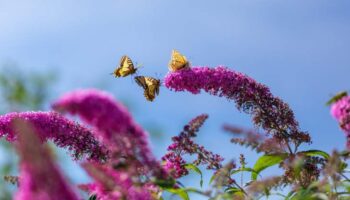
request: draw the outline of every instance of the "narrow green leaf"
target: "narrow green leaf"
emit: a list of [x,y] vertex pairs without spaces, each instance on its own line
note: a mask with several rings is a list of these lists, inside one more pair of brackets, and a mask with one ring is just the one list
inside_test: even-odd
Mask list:
[[243,172],[248,172],[255,173],[257,176],[258,174],[254,169],[250,168],[240,168],[236,170],[232,170],[231,172],[231,175],[238,174],[236,173]]
[[97,198],[96,194],[94,194],[90,196],[88,200],[97,200]]
[[165,190],[173,194],[175,194],[182,198],[184,200],[190,200],[188,195],[186,191],[183,189],[179,189],[169,188]]
[[264,155],[259,158],[255,164],[253,168],[253,169],[255,172],[256,173],[252,173],[251,178],[254,180],[256,180],[259,173],[265,169],[274,165],[281,163],[288,155],[289,154],[284,153],[282,154],[276,154]]
[[311,195],[314,193],[309,190],[305,189],[300,189],[302,190],[299,190],[295,193],[294,194],[290,199],[293,200],[300,200],[304,199],[313,200],[316,199],[311,197]]
[[189,164],[185,164],[184,167],[189,170],[191,170],[199,174],[200,176],[200,185],[202,188],[203,182],[203,176],[201,171],[198,167],[191,163],[187,163]]
[[305,151],[299,152],[307,156],[321,156],[325,158],[326,159],[328,159],[330,157],[329,154],[323,151],[319,150],[307,150],[309,151]]
[[228,193],[234,194],[235,193],[241,191],[240,189],[235,187],[233,187],[225,189],[225,192]]
[[285,198],[286,200],[293,196],[295,192],[294,190],[293,190],[289,192]]
[[194,193],[200,194],[203,195],[203,192],[198,189],[192,187],[188,187],[183,189],[185,190],[185,191],[189,193],[189,192]]
[[158,179],[154,180],[154,183],[164,189],[167,188],[171,188],[175,185],[176,181],[173,179],[166,179],[168,180],[164,179],[165,180],[161,179]]
[[217,174],[214,173],[210,179],[209,184],[211,184],[215,179]]
[[346,91],[342,91],[338,93],[325,103],[327,104],[325,105],[329,106],[334,103],[336,102],[345,96],[346,96],[348,95]]

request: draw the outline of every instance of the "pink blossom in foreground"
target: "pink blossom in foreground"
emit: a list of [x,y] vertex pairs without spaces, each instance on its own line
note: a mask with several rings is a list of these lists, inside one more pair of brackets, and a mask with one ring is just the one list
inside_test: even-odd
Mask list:
[[125,107],[114,99],[110,94],[94,89],[87,89],[85,90],[79,90],[68,93],[63,96],[53,104],[53,108],[59,111],[66,112],[80,116],[82,120],[91,125],[97,130],[96,133],[111,150],[115,161],[119,159],[117,165],[121,164],[124,165],[126,161],[129,166],[131,164],[135,166],[127,168],[130,170],[133,169],[139,173],[140,169],[145,173],[158,170],[160,166],[154,157],[149,147],[148,140],[148,136],[145,131],[143,131],[141,127],[135,123]]
[[122,172],[118,172],[106,165],[102,165],[98,163],[84,163],[82,166],[87,172],[95,181],[95,183],[83,185],[83,189],[87,190],[91,194],[97,195],[99,200],[108,200],[112,199],[117,200],[121,199],[136,200],[150,200],[152,199],[151,195],[146,188],[134,186],[132,181],[127,173]]
[[15,200],[76,200],[80,199],[76,195],[70,188],[70,187],[65,181],[58,168],[52,161],[46,148],[41,143],[38,137],[34,132],[35,129],[31,127],[29,123],[16,119],[14,124],[13,124],[18,132],[18,141],[16,144],[16,148],[20,157],[20,184],[19,189],[15,196]]
[[15,112],[0,116],[0,137],[5,136],[8,141],[12,142],[16,140],[18,135],[17,130],[13,129],[12,123],[15,119],[19,118],[28,122],[32,124],[41,141],[52,140],[56,145],[60,147],[67,148],[73,152],[73,157],[76,159],[80,158],[85,155],[89,159],[96,160],[96,161],[105,159],[107,155],[107,150],[102,146],[99,143],[94,137],[90,130],[82,126],[77,123],[67,119],[59,114],[55,112],[23,112],[19,113]]
[[344,132],[346,134],[347,140],[347,148],[350,149],[350,96],[347,96],[343,97],[331,105],[331,115],[338,121],[341,128]]
[[273,96],[268,87],[241,73],[233,71],[225,67],[220,66],[215,68],[201,67],[194,67],[173,72],[167,74],[164,81],[167,88],[177,91],[188,91],[194,94],[198,94],[202,89],[212,95],[222,96],[235,101],[238,109],[242,110],[252,115],[254,124],[263,128],[266,132],[271,134],[286,141],[292,140],[297,146],[303,142],[310,142],[310,138],[308,134],[299,130],[298,123],[295,119],[293,112],[286,103],[281,100],[280,98]]

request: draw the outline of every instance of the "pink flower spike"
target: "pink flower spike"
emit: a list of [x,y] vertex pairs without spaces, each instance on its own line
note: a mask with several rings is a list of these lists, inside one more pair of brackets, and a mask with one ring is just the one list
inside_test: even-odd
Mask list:
[[57,166],[53,163],[47,150],[41,143],[38,136],[34,131],[35,128],[31,126],[31,124],[20,119],[13,119],[14,128],[18,133],[18,140],[16,144],[16,148],[20,157],[20,183],[19,190],[16,194],[14,200],[27,200],[31,199],[40,200],[79,200],[77,196],[70,188],[63,178]]
[[295,119],[294,114],[287,104],[277,97],[273,96],[268,87],[241,73],[229,69],[225,67],[220,66],[215,68],[203,67],[194,67],[173,72],[167,74],[164,81],[167,88],[177,91],[187,91],[197,95],[202,90],[209,93],[209,94],[227,98],[227,99],[235,101],[237,108],[246,112],[247,113],[252,115],[253,122],[256,126],[260,126],[268,133],[287,141],[291,140],[297,145],[304,142],[310,143],[310,138],[308,134],[299,130],[298,123]]
[[58,146],[63,148],[67,148],[73,153],[73,157],[76,159],[80,158],[85,155],[89,160],[93,160],[98,161],[105,160],[107,156],[107,151],[105,147],[101,146],[95,138],[90,130],[82,126],[77,123],[67,119],[59,114],[55,112],[24,112],[18,113],[10,113],[0,116],[0,137],[5,136],[8,141],[12,142],[16,140],[18,136],[17,131],[13,129],[12,124],[13,120],[19,118],[29,123],[34,127],[35,131],[43,143],[47,140],[51,140]]
[[80,116],[83,121],[93,126],[96,130],[97,137],[101,138],[104,143],[111,149],[119,154],[119,157],[124,157],[131,158],[136,157],[141,162],[142,166],[146,171],[155,169],[159,167],[149,147],[148,136],[146,132],[142,130],[142,128],[134,122],[131,116],[125,107],[114,99],[110,94],[94,89],[87,89],[83,90],[79,90],[68,93],[64,95],[51,106],[57,111],[66,112]]

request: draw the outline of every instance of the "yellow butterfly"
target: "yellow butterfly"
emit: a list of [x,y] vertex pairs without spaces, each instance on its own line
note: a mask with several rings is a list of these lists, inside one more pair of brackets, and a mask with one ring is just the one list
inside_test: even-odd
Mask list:
[[185,56],[181,54],[176,50],[172,50],[171,60],[169,62],[168,66],[170,71],[176,71],[184,68],[188,68],[189,67],[189,63]]
[[153,101],[154,100],[156,95],[159,95],[160,81],[161,80],[150,77],[140,76],[136,76],[135,79],[136,83],[144,89],[144,94],[145,98],[149,101]]
[[118,66],[113,73],[115,76],[116,77],[123,77],[136,73],[137,69],[138,68],[135,68],[133,63],[131,59],[128,56],[124,55],[121,59],[119,64],[119,68]]

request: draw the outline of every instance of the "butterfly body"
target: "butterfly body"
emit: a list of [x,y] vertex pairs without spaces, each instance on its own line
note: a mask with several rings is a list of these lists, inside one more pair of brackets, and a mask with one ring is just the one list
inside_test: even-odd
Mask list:
[[186,57],[180,53],[176,50],[174,50],[172,51],[171,60],[169,62],[168,66],[170,71],[176,71],[182,69],[187,68],[189,67],[189,63]]
[[145,98],[149,101],[153,101],[155,99],[156,95],[159,95],[160,81],[159,79],[151,78],[153,77],[140,76],[136,76],[135,79],[136,83],[144,89],[144,94]]
[[120,61],[119,65],[115,70],[113,73],[115,76],[116,77],[125,77],[132,74],[136,73],[137,69],[138,68],[135,68],[133,63],[131,59],[127,56],[125,55],[124,57],[123,55]]

